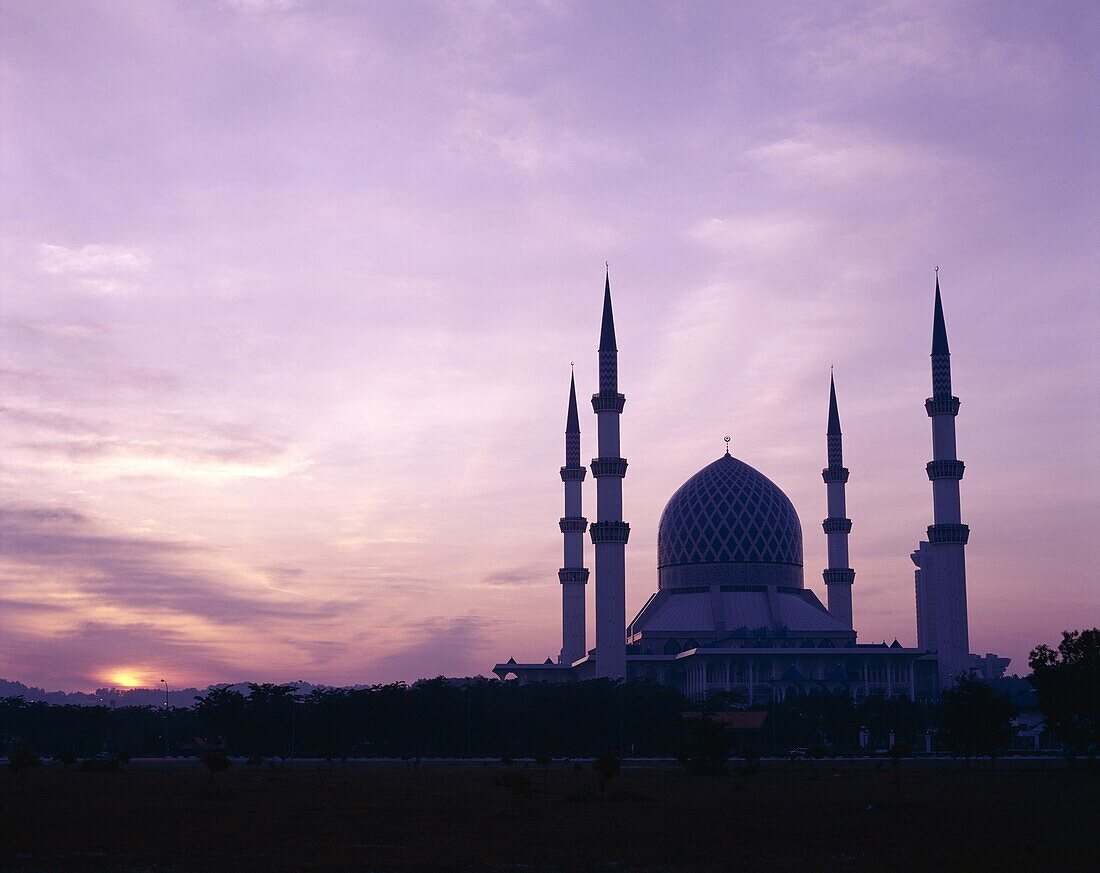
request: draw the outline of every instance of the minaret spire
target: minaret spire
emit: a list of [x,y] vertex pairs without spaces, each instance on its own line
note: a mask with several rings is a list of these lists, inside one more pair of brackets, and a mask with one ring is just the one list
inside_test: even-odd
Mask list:
[[835,380],[832,374],[830,376],[830,394],[827,436],[842,436],[835,386]]
[[583,536],[588,524],[582,513],[582,484],[587,471],[580,463],[580,429],[576,398],[575,377],[571,372],[565,439],[565,465],[559,470],[564,487],[564,515],[559,521],[559,527],[563,535],[563,567],[557,572],[562,588],[562,647],[558,663],[569,665],[585,656],[586,650],[585,587],[590,573],[584,566],[584,549]]
[[935,285],[935,296],[933,325],[932,354],[950,354],[939,283],[937,270]]
[[580,434],[579,418],[576,397],[575,376],[571,371],[570,388],[567,417],[566,434]]
[[952,397],[950,354],[937,271],[935,296],[932,345],[931,349],[933,392],[933,397]]
[[965,551],[970,529],[961,522],[960,482],[964,472],[964,463],[957,458],[955,421],[961,401],[952,393],[950,354],[937,270],[931,360],[933,393],[925,402],[926,411],[932,422],[933,458],[925,467],[933,488],[934,522],[927,530],[928,540],[922,543],[912,557],[918,568],[916,575],[918,646],[938,655],[941,686],[945,687],[968,668],[970,662],[966,598]]
[[622,521],[622,484],[628,462],[620,456],[619,421],[626,399],[617,390],[617,350],[608,271],[605,275],[605,283],[599,353],[599,392],[591,397],[598,424],[598,456],[592,460],[591,467],[597,482],[597,520],[589,529],[595,549],[596,653],[596,676],[617,679],[626,677],[625,548],[629,535],[629,525]]
[[611,295],[608,272],[605,276],[605,282],[599,350],[600,372],[600,378],[599,387],[601,392],[617,392],[617,348]]
[[829,612],[849,628],[853,628],[852,603],[852,589],[855,573],[849,566],[848,537],[853,523],[846,515],[845,486],[850,473],[843,465],[842,435],[834,379],[831,374],[827,437],[827,455],[828,465],[821,473],[827,488],[828,517],[823,521],[823,529],[827,536],[828,556],[828,567],[823,574],[826,586]]

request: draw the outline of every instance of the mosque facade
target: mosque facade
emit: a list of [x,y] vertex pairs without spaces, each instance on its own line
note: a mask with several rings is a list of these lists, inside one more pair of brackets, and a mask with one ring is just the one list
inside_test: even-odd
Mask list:
[[[669,499],[659,520],[657,542],[658,588],[628,624],[625,609],[625,552],[631,528],[623,518],[622,485],[628,465],[620,450],[619,423],[626,401],[618,386],[617,348],[609,279],[605,277],[599,356],[599,390],[591,399],[597,419],[597,456],[589,465],[596,484],[596,519],[590,525],[583,513],[583,485],[588,469],[580,463],[580,425],[574,379],[570,383],[565,439],[564,516],[559,520],[565,558],[558,575],[562,593],[562,647],[558,659],[537,663],[503,662],[492,669],[500,679],[524,682],[646,678],[674,687],[695,700],[716,692],[734,693],[750,705],[817,690],[846,691],[858,700],[875,694],[933,700],[961,674],[976,671],[988,679],[1002,675],[1009,662],[994,655],[976,656],[969,652],[965,560],[969,529],[962,521],[959,484],[965,468],[956,451],[955,422],[961,401],[952,394],[950,356],[938,278],[936,282],[932,338],[932,395],[924,403],[932,427],[933,459],[925,466],[933,489],[933,523],[911,556],[915,570],[917,646],[858,643],[852,616],[856,571],[850,567],[845,487],[848,479],[835,383],[830,382],[824,478],[828,516],[822,522],[829,557],[823,573],[827,605],[804,584],[802,526],[793,504],[776,484],[727,451],[687,480]],[[586,639],[586,589],[590,576],[584,560],[584,533],[590,534],[594,553],[595,646],[589,649]]]

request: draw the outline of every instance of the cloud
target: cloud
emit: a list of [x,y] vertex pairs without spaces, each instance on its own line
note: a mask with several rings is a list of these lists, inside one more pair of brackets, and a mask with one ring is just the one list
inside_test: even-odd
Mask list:
[[553,577],[553,572],[541,565],[524,565],[502,570],[494,571],[483,577],[480,582],[488,585],[499,586],[512,586],[544,583]]
[[182,675],[227,677],[237,674],[231,654],[219,652],[207,643],[190,637],[184,628],[134,621],[120,623],[84,620],[50,633],[47,637],[31,632],[7,615],[0,603],[0,618],[5,619],[6,634],[3,661],[20,667],[23,674],[33,683],[38,676],[49,676],[51,680],[68,687],[90,688],[111,683],[111,676],[120,671],[131,673],[143,684],[153,685],[162,677],[167,677],[170,684],[190,681]]
[[568,121],[550,116],[549,110],[532,99],[522,99],[503,92],[472,91],[466,95],[452,133],[455,147],[462,158],[476,162],[483,160],[488,155],[515,170],[530,174],[577,170],[584,166],[595,165],[627,166],[638,161],[639,156],[633,148],[603,137],[574,130]]
[[796,75],[830,83],[844,82],[871,89],[894,89],[913,81],[946,89],[984,89],[1009,86],[1029,92],[1047,88],[1060,64],[1056,51],[1038,41],[1014,38],[989,29],[987,19],[964,7],[897,0],[871,4],[854,11],[822,6],[790,21],[787,41],[796,48],[791,66]]
[[843,127],[817,123],[799,123],[789,135],[753,146],[747,152],[747,158],[759,168],[795,184],[804,184],[809,181],[825,184],[847,184],[858,183],[861,187],[906,177],[925,176],[940,172],[948,165],[948,157],[938,147],[924,143],[918,145],[910,141],[896,141],[879,132],[860,131],[849,125]]
[[151,264],[148,255],[138,250],[109,246],[88,244],[76,249],[43,243],[38,246],[40,267],[48,274],[72,277],[77,286],[91,293],[106,296],[126,295],[135,292],[138,287],[133,280],[135,276],[146,272]]
[[[234,577],[215,560],[209,548],[192,542],[114,533],[88,515],[67,507],[21,506],[0,507],[0,528],[4,533],[0,562],[13,574],[39,575],[52,581],[36,589],[40,602],[104,614],[142,615],[160,619],[188,617],[213,625],[262,625],[272,622],[283,624],[307,617],[316,624],[333,615],[333,601],[313,602],[299,596],[287,596],[265,584]],[[9,595],[27,593],[27,600],[35,588],[9,584]]]
[[62,246],[43,243],[38,246],[42,268],[49,273],[69,273],[98,275],[139,272],[146,270],[149,265],[149,257],[142,252],[125,248],[99,245],[85,245],[78,249],[73,249]]
[[[21,438],[10,440],[11,447],[47,459],[38,463],[59,467],[68,473],[96,480],[120,478],[168,478],[215,484],[240,479],[282,478],[308,469],[314,462],[297,455],[291,448],[270,438],[255,434],[242,424],[171,412],[146,420],[118,424],[48,408],[14,405],[0,408],[0,417],[14,425]],[[133,435],[119,435],[118,430],[133,430]]]
[[393,677],[402,677],[409,681],[434,677],[443,673],[454,675],[484,674],[490,661],[495,632],[503,623],[497,620],[468,615],[455,617],[431,617],[407,624],[387,642],[387,652],[381,658],[371,659],[370,668],[376,675],[391,681]]
[[706,218],[698,222],[687,231],[688,237],[714,248],[750,256],[773,257],[795,249],[814,231],[814,223],[801,215],[749,215]]

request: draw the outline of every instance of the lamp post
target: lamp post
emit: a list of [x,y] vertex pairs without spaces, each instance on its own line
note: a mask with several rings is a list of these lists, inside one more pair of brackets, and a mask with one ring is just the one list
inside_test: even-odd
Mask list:
[[160,682],[164,685],[165,694],[164,725],[164,757],[168,759],[169,753],[169,741],[168,726],[169,704],[169,687],[165,679],[161,678]]

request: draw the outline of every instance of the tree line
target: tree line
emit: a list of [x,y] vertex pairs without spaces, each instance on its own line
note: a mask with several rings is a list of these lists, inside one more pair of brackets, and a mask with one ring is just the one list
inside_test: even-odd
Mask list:
[[[857,703],[847,693],[792,694],[763,708],[769,713],[761,731],[714,732],[708,724],[707,713],[745,707],[736,698],[721,694],[694,705],[673,689],[648,681],[617,682],[602,680],[557,684],[519,684],[484,680],[459,683],[442,678],[407,685],[400,683],[357,689],[315,689],[301,696],[294,685],[250,684],[246,693],[227,687],[215,687],[188,708],[74,706],[29,702],[18,696],[0,699],[0,753],[26,749],[38,755],[90,757],[105,752],[138,755],[221,753],[251,757],[584,757],[615,750],[624,755],[690,757],[719,735],[723,749],[741,755],[773,754],[811,746],[834,752],[854,751],[865,738],[872,749],[902,743],[919,752],[931,736],[935,747],[961,755],[990,754],[1009,745],[1013,707],[1006,694],[972,676],[945,693],[937,704],[873,697]],[[1066,633],[1057,650],[1042,645],[1031,652],[1032,682],[1053,735],[1077,753],[1095,752],[1100,724],[1100,629]],[[684,720],[682,711],[704,708],[704,719]]]

